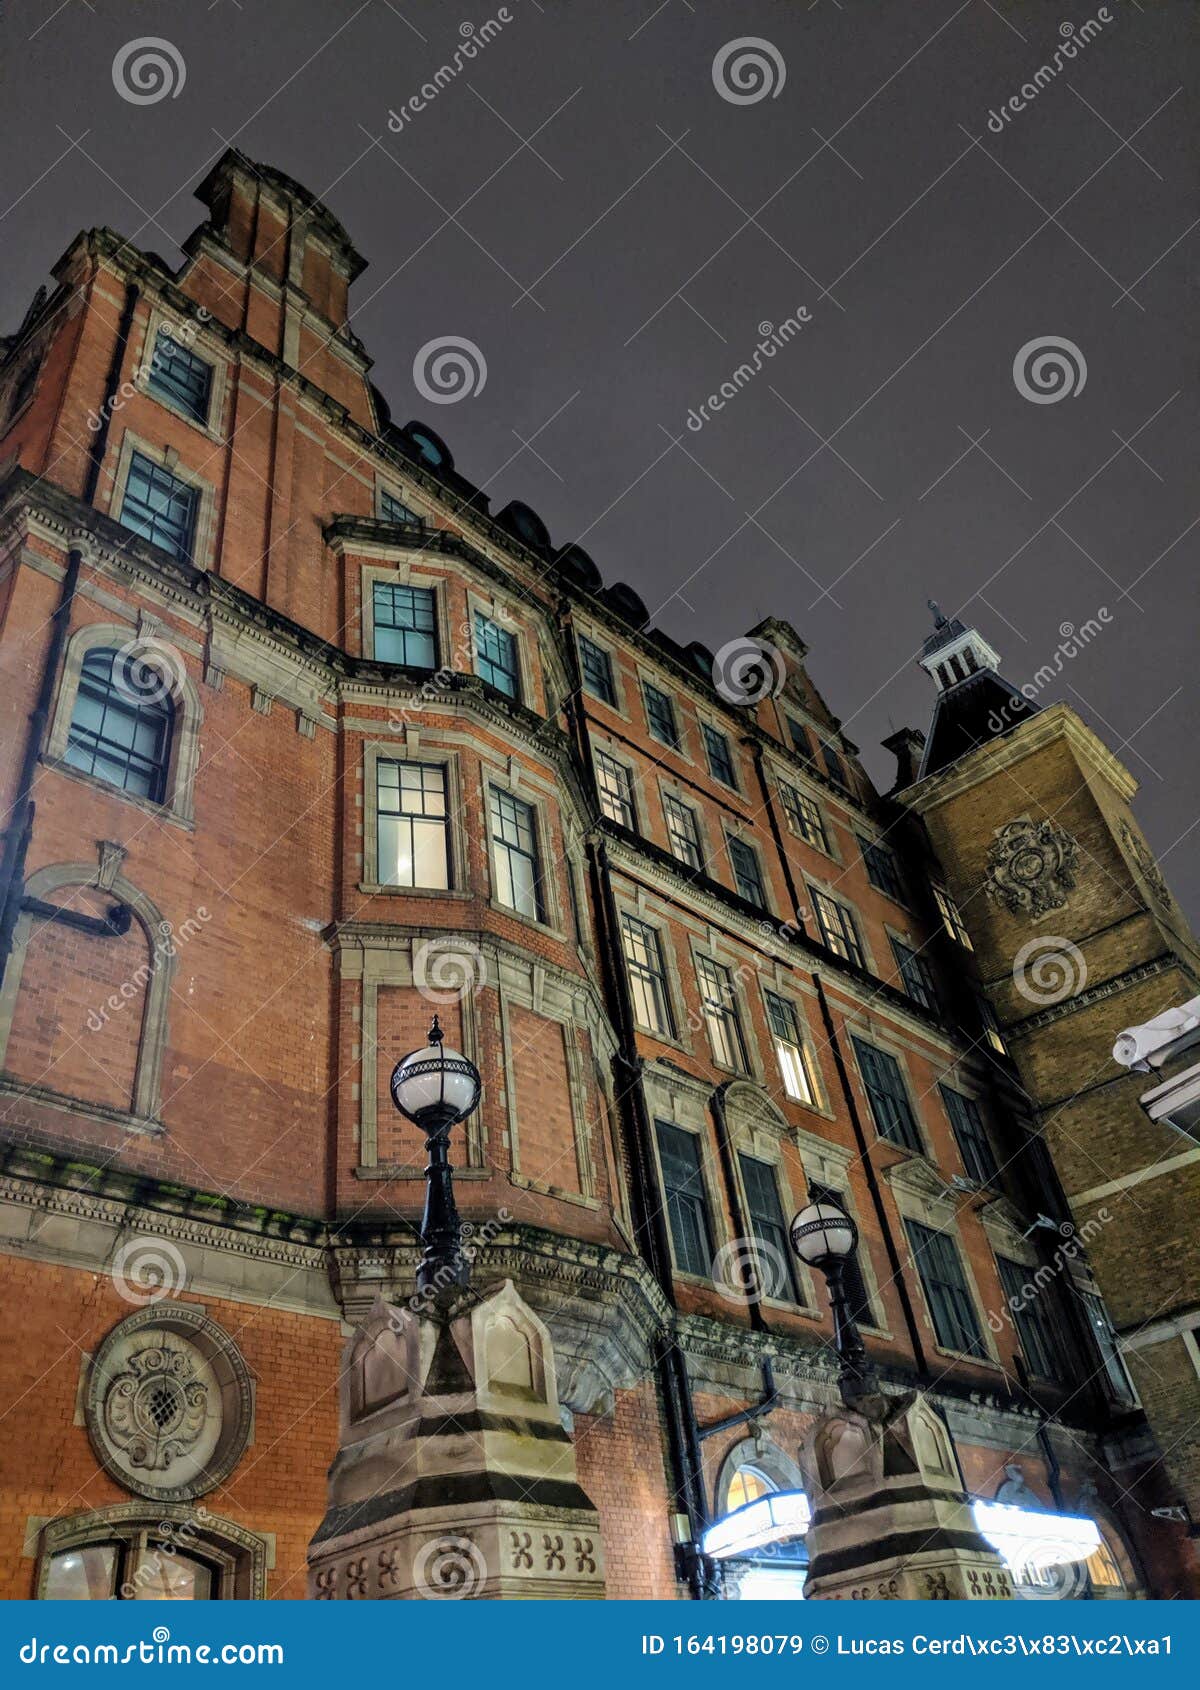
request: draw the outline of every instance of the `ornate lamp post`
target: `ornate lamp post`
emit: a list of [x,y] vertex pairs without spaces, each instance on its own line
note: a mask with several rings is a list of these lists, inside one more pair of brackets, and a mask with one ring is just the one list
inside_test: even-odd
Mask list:
[[423,1132],[429,1159],[425,1172],[427,1187],[421,1234],[423,1251],[416,1278],[419,1293],[435,1293],[469,1283],[470,1263],[460,1248],[460,1223],[453,1192],[452,1171],[448,1157],[450,1128],[470,1115],[480,1098],[481,1080],[476,1066],[460,1053],[446,1047],[437,1014],[428,1033],[428,1045],[405,1056],[394,1068],[389,1086],[395,1107]]
[[837,1206],[827,1202],[810,1204],[795,1215],[790,1226],[791,1241],[797,1256],[807,1264],[820,1270],[827,1280],[834,1322],[835,1345],[841,1364],[838,1381],[842,1401],[851,1408],[864,1398],[879,1393],[878,1381],[850,1309],[844,1281],[845,1263],[857,1247],[858,1231],[853,1219]]

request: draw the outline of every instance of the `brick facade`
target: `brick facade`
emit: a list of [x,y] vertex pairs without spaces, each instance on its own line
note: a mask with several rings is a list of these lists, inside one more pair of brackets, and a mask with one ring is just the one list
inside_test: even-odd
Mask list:
[[[754,630],[779,669],[760,697],[737,701],[710,653],[649,630],[636,593],[602,581],[578,547],[552,548],[525,506],[492,511],[428,427],[393,425],[346,312],[362,261],[332,214],[287,177],[228,153],[199,191],[208,213],[176,274],[100,229],[79,235],[0,364],[0,710],[27,724],[48,666],[52,687],[36,733],[32,827],[10,846],[27,895],[93,918],[89,929],[23,910],[0,997],[5,1269],[35,1314],[0,1391],[29,1421],[4,1484],[1,1561],[13,1595],[30,1594],[56,1523],[137,1495],[98,1469],[76,1407],[80,1358],[130,1311],[108,1280],[130,1226],[167,1241],[183,1266],[174,1300],[197,1301],[242,1351],[255,1379],[255,1434],[214,1510],[274,1545],[265,1593],[296,1596],[334,1442],[339,1324],[410,1293],[423,1191],[420,1137],[391,1107],[390,1068],[423,1040],[432,1009],[483,1077],[481,1107],[454,1139],[463,1218],[484,1229],[475,1280],[510,1277],[552,1330],[583,1483],[602,1515],[612,1596],[680,1594],[671,1548],[721,1506],[723,1437],[703,1441],[704,1485],[688,1479],[688,1436],[757,1400],[763,1356],[773,1356],[782,1402],[761,1428],[785,1468],[810,1422],[835,1396],[825,1289],[806,1274],[749,1303],[724,1268],[763,1234],[762,1194],[773,1183],[784,1225],[815,1182],[836,1192],[859,1222],[870,1352],[893,1388],[923,1384],[946,1408],[970,1487],[993,1496],[1011,1466],[1049,1503],[1048,1448],[1058,1452],[1063,1506],[1102,1506],[1131,1591],[1183,1592],[1192,1576],[1182,1532],[1166,1523],[1145,1552],[1129,1517],[1174,1497],[1152,1457],[1126,1482],[1146,1424],[1107,1391],[1075,1286],[1034,1218],[1067,1219],[1055,1173],[1030,1143],[1029,1078],[987,1033],[972,955],[947,932],[931,888],[989,835],[934,842],[892,797],[879,795],[805,670],[803,640],[781,620]],[[153,797],[81,769],[70,738],[88,651],[130,650],[170,692],[172,752]],[[421,835],[445,863],[425,885],[379,798],[397,762],[429,770],[448,820]],[[948,1341],[914,1264],[909,1222],[950,1239],[978,1331],[974,1355]],[[1037,1377],[1005,1308],[996,1255],[1053,1273],[1041,1291],[1062,1376]],[[695,1161],[704,1259],[689,1262],[664,1183],[662,1123]],[[154,380],[155,348],[164,329],[210,373],[200,418]],[[152,465],[189,506],[182,543],[137,515],[136,480]],[[387,609],[414,591],[432,618],[419,664],[385,656]],[[982,1182],[958,1139],[943,1086],[970,1099],[998,1172]],[[537,888],[524,909],[497,834],[499,812],[522,819]],[[911,1143],[883,1130],[872,1062],[886,1061],[905,1101]],[[0,745],[0,804],[22,815],[24,727]],[[634,930],[653,946],[651,980],[623,964]],[[128,932],[101,936],[95,920],[114,905],[133,911]],[[512,684],[483,661],[485,636],[513,656]],[[385,493],[416,520],[384,516]]]

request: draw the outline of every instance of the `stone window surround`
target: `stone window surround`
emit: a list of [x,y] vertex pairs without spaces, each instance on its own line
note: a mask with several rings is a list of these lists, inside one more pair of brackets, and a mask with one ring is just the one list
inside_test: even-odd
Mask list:
[[736,871],[729,845],[731,838],[743,845],[752,853],[757,868],[764,901],[759,907],[765,915],[773,915],[773,894],[775,890],[767,857],[751,822],[739,815],[723,817],[723,828],[726,864],[730,874],[731,888],[738,896],[742,895],[736,885]]
[[[643,1078],[652,1129],[651,1138],[659,1195],[666,1190],[659,1152],[656,1124],[660,1120],[690,1133],[698,1139],[700,1169],[710,1233],[715,1254],[731,1237],[726,1218],[722,1184],[718,1169],[709,1104],[712,1087],[704,1082],[663,1070],[653,1063],[647,1064]],[[674,1240],[668,1223],[666,1227],[674,1277],[683,1283],[713,1287],[711,1275],[697,1275],[681,1270],[676,1260]]]
[[[632,721],[628,691],[620,660],[622,649],[611,636],[595,625],[576,618],[574,622],[577,660],[580,664],[580,690],[583,697],[616,714],[629,725]],[[599,699],[588,688],[582,674],[582,660],[578,656],[578,636],[584,636],[594,645],[605,652],[609,658],[616,703],[610,705]]]
[[[864,875],[870,890],[886,900],[894,907],[913,917],[916,913],[913,907],[902,853],[888,841],[885,835],[864,820],[855,826],[855,843],[859,848]],[[871,878],[865,856],[861,849],[862,841],[892,856],[903,895],[899,896],[877,886]]]
[[[743,773],[738,735],[716,717],[713,712],[698,707],[696,713],[702,765],[707,779],[711,780],[722,792],[733,792],[739,795],[744,793]],[[711,771],[703,729],[706,727],[721,737],[728,745],[729,759],[734,775],[734,784],[729,786]]]
[[[486,866],[490,908],[564,943],[570,942],[565,923],[564,893],[560,883],[560,858],[549,850],[552,837],[549,825],[550,796],[513,757],[504,765],[488,759],[495,755],[485,748],[479,763]],[[542,899],[545,907],[541,918],[527,916],[497,899],[489,790],[492,786],[508,793],[532,808]]]
[[[771,764],[768,771],[776,791],[786,833],[805,847],[841,866],[843,858],[838,845],[836,833],[831,825],[825,806],[828,795],[823,789],[817,789],[805,780],[800,772],[791,768],[783,769]],[[821,817],[828,850],[812,843],[796,830],[787,813],[782,794],[779,790],[781,783],[790,786],[816,806]]]
[[[363,866],[358,892],[372,896],[433,899],[471,897],[471,891],[459,753],[443,745],[436,729],[408,727],[403,736],[393,740],[364,740],[362,744]],[[445,774],[449,889],[384,885],[378,879],[377,767],[380,762],[415,762],[441,768]]]
[[44,1599],[51,1558],[60,1553],[92,1544],[119,1541],[135,1545],[157,1537],[177,1536],[181,1553],[194,1553],[214,1566],[218,1596],[222,1599],[262,1600],[266,1595],[266,1572],[275,1566],[275,1534],[260,1534],[210,1511],[182,1503],[139,1501],[116,1504],[45,1522],[32,1522],[27,1539],[37,1533],[35,1599]]
[[[685,719],[680,707],[680,699],[671,682],[651,673],[638,661],[636,665],[639,697],[648,737],[657,745],[685,761],[691,761],[687,747],[685,731]],[[670,700],[678,742],[675,746],[658,738],[651,725],[645,694],[647,685]]]
[[986,1317],[986,1304],[981,1295],[971,1259],[963,1244],[953,1196],[942,1197],[921,1187],[921,1182],[903,1177],[904,1164],[889,1171],[888,1180],[901,1221],[913,1220],[949,1237],[956,1250],[985,1350],[985,1356],[977,1356],[943,1345],[937,1341],[933,1315],[919,1268],[911,1253],[906,1228],[901,1240],[913,1281],[920,1294],[936,1353],[972,1365],[1003,1371],[994,1334]]
[[432,513],[427,507],[427,500],[418,493],[412,493],[406,484],[398,479],[393,473],[386,476],[376,471],[373,504],[373,516],[382,519],[382,500],[385,493],[396,499],[428,526],[433,522]]
[[[749,1206],[739,1158],[744,1153],[770,1166],[775,1174],[776,1189],[785,1228],[791,1218],[803,1205],[792,1188],[784,1163],[782,1143],[793,1136],[790,1124],[768,1095],[748,1081],[731,1082],[724,1096],[725,1113],[733,1156],[734,1174],[742,1214],[749,1220]],[[763,1295],[762,1302],[768,1307],[812,1316],[818,1314],[821,1307],[810,1270],[792,1253],[791,1267],[801,1295],[801,1302]]]
[[[858,1253],[859,1268],[868,1291],[873,1310],[882,1318],[887,1313],[871,1252],[862,1241],[863,1229],[851,1178],[851,1166],[858,1160],[856,1151],[801,1128],[791,1127],[791,1136],[800,1153],[806,1181],[812,1179],[839,1192],[847,1212],[859,1228],[860,1242]],[[891,1337],[890,1328],[882,1324],[872,1326],[860,1323],[865,1332],[887,1338]]]
[[757,970],[742,957],[732,955],[723,941],[723,936],[710,929],[704,939],[689,933],[689,941],[693,972],[700,993],[697,959],[705,957],[729,974],[741,1029],[742,1041],[747,1062],[747,1072],[731,1068],[717,1060],[707,1037],[707,1024],[702,1005],[698,1009],[701,1024],[697,1030],[705,1034],[705,1052],[713,1067],[735,1079],[750,1080],[765,1087],[766,1075],[755,1024],[750,1014],[750,1001],[745,978]]
[[777,963],[775,975],[769,977],[760,972],[758,978],[762,1016],[774,1057],[775,1038],[764,995],[769,991],[786,1002],[795,1011],[801,1047],[810,1084],[815,1095],[812,1104],[792,1097],[783,1090],[782,1074],[778,1080],[778,1086],[787,1104],[827,1119],[834,1119],[816,1057],[816,1046],[809,1024],[805,1006],[800,995],[792,987],[792,981]]
[[[696,793],[677,784],[660,766],[659,791],[660,810],[664,798],[670,797],[686,807],[695,818],[697,839],[701,860],[700,872],[711,877],[712,856],[703,805]],[[670,847],[666,816],[664,811],[663,816],[664,836],[668,842],[665,847],[674,860],[678,861]]]
[[849,914],[862,956],[862,967],[877,978],[883,978],[876,965],[873,953],[860,911],[850,898],[835,888],[832,883],[812,875],[804,875],[804,884],[808,893],[811,909],[811,918],[814,934],[825,944],[822,928],[813,896],[814,891],[819,892],[841,907]]
[[413,569],[411,559],[399,558],[393,563],[362,563],[361,568],[361,602],[360,649],[365,658],[375,661],[374,589],[376,583],[428,589],[434,593],[437,666],[428,672],[432,677],[442,670],[458,670],[457,658],[467,656],[473,649],[471,642],[454,641],[451,627],[448,589],[451,577],[421,568]]
[[[226,435],[222,426],[231,360],[223,343],[193,320],[181,318],[155,301],[148,318],[140,358],[134,369],[134,382],[140,392],[212,441],[224,442]],[[209,365],[212,372],[207,420],[200,422],[150,383],[150,371],[160,329],[167,329],[177,341]]]
[[[120,847],[101,852],[99,864],[65,863],[46,866],[28,878],[25,890],[28,897],[48,899],[56,892],[75,887],[97,887],[130,907],[147,943],[149,968],[130,1108],[123,1121],[131,1131],[158,1134],[165,1130],[159,1115],[161,1104],[161,1076],[166,1043],[171,984],[177,958],[160,942],[169,925],[153,902],[118,871],[125,852]],[[19,915],[13,947],[0,991],[0,1066],[6,1053],[34,919],[28,911]]]
[[[921,1111],[922,1098],[916,1091],[906,1060],[906,1048],[876,1021],[854,1021],[847,1019],[844,1023],[850,1058],[870,1124],[878,1140],[903,1156],[919,1155],[929,1160],[929,1147],[932,1135]],[[874,1047],[896,1061],[904,1090],[922,1145],[921,1152],[915,1152],[883,1135],[875,1125],[869,1094],[854,1042],[856,1038]]]
[[633,819],[631,831],[644,836],[644,830],[640,824],[644,817],[647,784],[640,775],[637,766],[622,745],[603,732],[589,732],[588,738],[593,760],[593,769],[598,786],[599,776],[595,769],[595,757],[597,752],[601,752],[621,768],[627,777],[627,795]]
[[[575,1030],[579,1024],[569,990],[558,989],[541,966],[533,962],[527,970],[510,964],[499,970],[498,991],[501,1039],[505,1057],[504,1101],[510,1153],[510,1182],[520,1188],[591,1209],[601,1208],[597,1197],[592,1130],[603,1131],[603,1120],[598,1110],[592,1123],[588,1118],[585,1063]],[[515,1090],[511,1080],[513,1048],[510,1014],[513,1007],[522,1007],[542,1020],[560,1027],[567,1078],[578,1191],[533,1178],[521,1173],[519,1119]]]
[[469,584],[466,588],[467,608],[467,628],[466,649],[469,656],[470,672],[477,676],[476,613],[480,614],[512,636],[517,663],[519,695],[516,702],[539,714],[537,679],[532,652],[536,638],[526,626],[527,607],[520,609],[514,595],[497,592],[486,593]]
[[742,1467],[749,1466],[758,1470],[780,1490],[804,1490],[803,1476],[799,1467],[777,1443],[760,1431],[760,1436],[745,1436],[729,1448],[721,1460],[713,1490],[718,1518],[729,1511],[729,1493],[734,1477]]
[[49,729],[42,751],[42,761],[68,774],[166,820],[190,829],[194,824],[194,785],[199,759],[203,710],[198,690],[181,660],[163,667],[172,680],[171,694],[175,709],[165,801],[157,802],[128,792],[101,777],[77,768],[65,761],[69,732],[84,660],[91,650],[107,647],[124,648],[154,664],[156,653],[166,646],[177,652],[169,632],[152,618],[141,617],[138,625],[98,622],[81,625],[69,636],[54,696]]
[[[360,982],[359,1028],[358,1161],[355,1173],[358,1178],[424,1180],[424,1161],[381,1164],[378,1152],[378,994],[381,987],[417,993],[413,972],[414,948],[429,941],[453,938],[453,933],[431,931],[389,943],[362,941],[362,949],[340,951],[340,979]],[[456,1165],[456,1178],[488,1178],[492,1170],[486,1164],[483,1123],[485,1097],[465,1122],[466,1165]],[[469,1059],[478,1063],[479,1041],[477,993],[467,991],[460,1000],[462,1051]],[[420,1135],[412,1128],[413,1157],[421,1152]]]
[[119,524],[133,453],[137,452],[198,493],[190,561],[196,568],[208,571],[216,566],[216,499],[214,486],[184,464],[175,448],[150,442],[126,428],[121,438],[114,479],[109,499],[108,515]]
[[649,927],[657,934],[666,981],[669,1011],[674,1029],[674,1034],[663,1034],[637,1022],[637,1030],[658,1043],[670,1046],[690,1055],[694,1049],[688,1037],[686,1004],[676,951],[670,930],[671,924],[669,915],[650,908],[644,888],[638,885],[636,898],[614,889],[618,921],[626,914]]

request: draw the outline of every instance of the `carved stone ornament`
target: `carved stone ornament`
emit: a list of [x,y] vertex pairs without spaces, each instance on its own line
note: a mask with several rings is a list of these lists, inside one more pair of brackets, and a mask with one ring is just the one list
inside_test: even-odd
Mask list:
[[182,1502],[205,1495],[227,1479],[248,1445],[253,1421],[253,1385],[244,1361],[230,1337],[198,1307],[162,1300],[131,1314],[108,1334],[90,1363],[84,1407],[89,1438],[103,1467],[127,1492],[163,1502]]
[[129,1356],[126,1370],[116,1375],[103,1402],[105,1423],[109,1436],[133,1467],[164,1471],[196,1444],[208,1417],[210,1396],[208,1385],[197,1376],[195,1358],[184,1350],[172,1349],[151,1341],[146,1347]]
[[1027,815],[1016,818],[997,829],[989,850],[985,886],[987,895],[1011,913],[1036,917],[1065,906],[1076,884],[1075,871],[1079,848],[1076,840],[1048,819],[1037,822]]
[[1161,906],[1169,909],[1171,905],[1171,895],[1165,879],[1158,864],[1146,843],[1128,822],[1121,821],[1121,836],[1124,847],[1154,900]]

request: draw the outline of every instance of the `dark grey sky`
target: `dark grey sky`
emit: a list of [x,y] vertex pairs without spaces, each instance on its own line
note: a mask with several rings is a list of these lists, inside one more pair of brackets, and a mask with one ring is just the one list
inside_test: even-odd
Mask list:
[[[540,510],[557,543],[580,538],[610,580],[629,579],[671,635],[719,646],[769,612],[787,616],[811,644],[811,671],[884,786],[892,763],[876,746],[892,725],[928,723],[930,689],[912,663],[932,595],[985,630],[1018,684],[1054,658],[1063,626],[1110,618],[1053,689],[1079,708],[1143,782],[1137,813],[1193,919],[1200,913],[1200,760],[1196,755],[1197,542],[1195,349],[1189,295],[1197,238],[1190,104],[1197,8],[1164,0],[1108,0],[1110,22],[996,134],[987,121],[1100,7],[982,0],[508,2],[510,23],[397,135],[387,120],[498,6],[398,0],[187,0],[187,4],[6,0],[0,18],[4,150],[0,324],[9,329],[76,228],[106,222],[171,260],[200,214],[190,192],[228,140],[325,196],[371,263],[356,289],[354,319],[397,420],[425,416],[499,505],[516,496]],[[473,340],[487,361],[482,393],[434,407],[414,391],[413,356],[426,342],[452,334]],[[113,55],[141,35],[167,38],[187,65],[179,97],[134,106],[113,88]],[[1074,342],[1087,363],[1083,390],[1054,404],[1031,404],[1013,383],[1018,349],[1050,335]],[[717,94],[712,62],[729,41],[765,38],[786,67],[776,94],[738,105]],[[804,304],[813,320],[711,423],[690,432],[687,414],[753,353],[761,323],[778,324]]]

